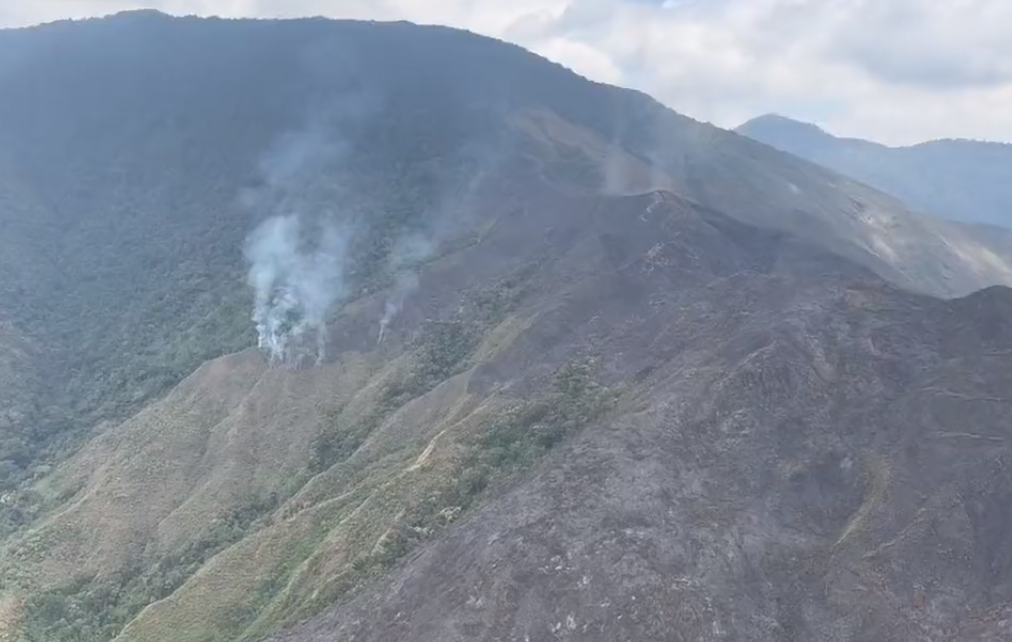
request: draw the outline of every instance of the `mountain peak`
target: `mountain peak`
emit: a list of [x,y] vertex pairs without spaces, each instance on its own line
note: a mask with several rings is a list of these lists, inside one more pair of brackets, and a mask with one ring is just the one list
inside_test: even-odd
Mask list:
[[133,9],[123,10],[107,16],[108,18],[121,19],[171,19],[173,16],[157,9],[149,8],[143,8],[139,9]]
[[751,119],[741,125],[738,129],[754,126],[785,126],[826,132],[814,124],[791,118],[774,112],[770,112]]
[[818,144],[833,140],[834,136],[815,124],[799,121],[774,113],[769,113],[752,119],[742,124],[733,131],[759,140],[776,139],[790,139],[797,144],[810,145]]

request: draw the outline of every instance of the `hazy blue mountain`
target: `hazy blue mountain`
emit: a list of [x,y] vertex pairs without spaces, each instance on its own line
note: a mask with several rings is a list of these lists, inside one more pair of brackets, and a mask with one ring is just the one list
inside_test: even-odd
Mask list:
[[938,140],[905,147],[891,147],[860,139],[836,137],[814,125],[775,115],[764,115],[741,125],[736,131],[786,152],[802,157],[894,195],[916,210],[955,220],[1012,227],[1012,144],[965,140]]

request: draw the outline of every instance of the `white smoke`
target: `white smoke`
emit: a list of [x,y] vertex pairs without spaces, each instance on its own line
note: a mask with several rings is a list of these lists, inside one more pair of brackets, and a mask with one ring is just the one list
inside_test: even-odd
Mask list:
[[434,240],[420,233],[400,238],[395,244],[388,259],[389,270],[396,275],[394,287],[385,304],[384,314],[381,319],[378,342],[382,343],[389,325],[402,309],[405,301],[419,286],[419,278],[417,272],[417,265],[429,257],[434,250]]
[[344,279],[344,263],[347,247],[347,236],[331,223],[321,223],[316,244],[309,244],[304,238],[299,215],[272,216],[259,226],[247,240],[246,255],[250,263],[249,281],[254,290],[254,307],[253,318],[258,334],[258,346],[273,364],[295,364],[310,356],[319,364],[325,357],[327,318],[334,305],[347,295]]
[[437,249],[441,241],[455,234],[460,228],[460,221],[474,210],[477,194],[484,181],[496,170],[509,149],[507,145],[498,145],[491,151],[484,145],[476,142],[472,147],[460,150],[460,158],[470,160],[473,166],[461,175],[444,178],[439,204],[425,212],[422,228],[401,236],[393,245],[387,258],[387,271],[394,276],[394,284],[384,305],[384,312],[379,324],[378,343],[382,343],[388,332],[389,326],[401,312],[406,301],[420,286],[419,269],[421,264],[430,259]]
[[327,317],[347,295],[345,272],[350,234],[354,224],[347,212],[336,213],[327,208],[345,200],[339,172],[332,171],[347,154],[350,147],[335,133],[338,128],[325,121],[354,114],[350,108],[344,108],[311,118],[302,129],[285,134],[259,161],[261,187],[244,191],[240,196],[244,207],[267,217],[247,238],[245,252],[249,265],[248,281],[254,292],[253,320],[258,334],[258,346],[272,364],[298,365],[310,360],[320,363],[325,359]]
[[[300,365],[313,356],[318,364],[326,358],[326,323],[330,315],[349,295],[345,275],[353,273],[348,265],[351,241],[363,234],[368,224],[368,207],[348,207],[353,200],[358,203],[363,194],[350,191],[354,172],[348,172],[352,147],[348,136],[361,136],[358,126],[377,113],[379,98],[372,93],[344,93],[315,112],[302,129],[287,134],[259,161],[260,186],[240,194],[242,205],[266,218],[247,239],[245,252],[249,265],[248,281],[254,291],[253,319],[258,335],[258,346],[273,364]],[[490,155],[484,145],[477,145],[461,150],[460,159],[472,161],[440,178],[440,206],[420,213],[420,225],[395,241],[387,258],[387,267],[394,280],[380,320],[379,341],[383,340],[408,299],[419,287],[418,266],[433,254],[440,238],[456,233],[455,218],[468,209],[478,183],[499,157]],[[336,212],[324,209],[329,206],[337,208]]]

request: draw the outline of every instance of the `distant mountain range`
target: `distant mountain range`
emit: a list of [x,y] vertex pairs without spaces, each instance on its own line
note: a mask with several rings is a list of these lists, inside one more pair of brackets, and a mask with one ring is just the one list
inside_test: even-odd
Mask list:
[[737,132],[781,150],[811,161],[894,195],[916,210],[958,221],[982,223],[1012,227],[1012,144],[964,140],[938,140],[905,147],[891,147],[861,139],[837,137],[814,125],[771,114],[753,119],[737,128]]

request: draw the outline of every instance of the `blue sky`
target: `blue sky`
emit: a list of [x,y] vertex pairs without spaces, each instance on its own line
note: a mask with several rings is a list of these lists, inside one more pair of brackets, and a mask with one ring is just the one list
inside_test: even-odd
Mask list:
[[18,26],[69,17],[101,15],[129,8],[153,7],[175,14],[274,17],[315,15],[377,19],[402,19],[455,26],[516,42],[594,79],[644,90],[682,113],[723,126],[733,126],[750,117],[771,111],[820,124],[836,134],[870,138],[894,145],[936,138],[957,137],[1012,141],[1012,0],[159,0],[0,0],[0,26]]

